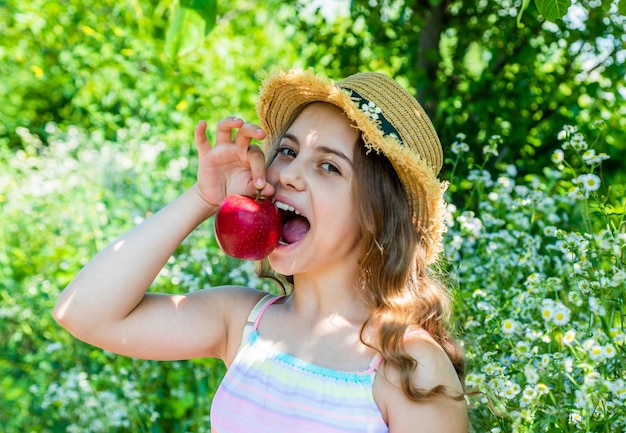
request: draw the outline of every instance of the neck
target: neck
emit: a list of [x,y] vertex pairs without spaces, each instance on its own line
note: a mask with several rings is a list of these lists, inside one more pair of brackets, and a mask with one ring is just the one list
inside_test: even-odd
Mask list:
[[289,301],[295,313],[304,320],[315,321],[332,317],[340,317],[354,324],[362,324],[369,315],[369,309],[357,286],[357,278],[346,273],[319,276],[298,275],[294,276],[294,289]]

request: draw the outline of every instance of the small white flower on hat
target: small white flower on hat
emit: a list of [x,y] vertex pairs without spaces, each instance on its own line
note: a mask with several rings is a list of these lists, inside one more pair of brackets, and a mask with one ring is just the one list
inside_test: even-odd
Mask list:
[[370,101],[371,102],[362,104],[361,108],[370,118],[374,120],[378,120],[379,118],[379,114],[381,113],[381,109],[374,103]]

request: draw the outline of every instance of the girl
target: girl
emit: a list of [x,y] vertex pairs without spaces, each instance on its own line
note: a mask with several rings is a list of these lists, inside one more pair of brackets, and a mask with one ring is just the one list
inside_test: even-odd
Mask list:
[[[467,431],[467,412],[463,397],[463,358],[446,327],[450,312],[448,295],[427,269],[441,252],[445,186],[436,178],[442,164],[442,148],[430,121],[416,100],[390,77],[375,73],[358,73],[336,84],[304,70],[271,74],[262,85],[257,109],[262,128],[233,117],[219,121],[214,146],[206,140],[206,122],[199,122],[195,134],[199,160],[196,184],[168,206],[100,252],[62,293],[54,312],[56,320],[82,341],[127,356],[160,360],[218,357],[229,367],[212,403],[211,420],[213,432],[322,432],[459,433]],[[229,194],[255,195],[260,190],[282,211],[284,227],[279,245],[260,266],[260,272],[280,282],[286,296],[274,296],[244,287],[218,287],[181,296],[146,293],[154,278],[187,235],[215,213],[220,202]],[[265,152],[250,142],[264,139]]]

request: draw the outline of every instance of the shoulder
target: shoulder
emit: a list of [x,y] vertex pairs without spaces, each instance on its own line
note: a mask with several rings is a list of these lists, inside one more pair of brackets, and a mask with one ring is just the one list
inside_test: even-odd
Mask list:
[[450,392],[459,393],[463,393],[462,386],[450,359],[441,346],[425,331],[417,331],[406,336],[405,343],[408,351],[416,360],[418,364],[414,379],[415,384],[422,389],[430,389],[436,386],[441,385],[445,386]]
[[[199,308],[205,314],[215,314],[222,322],[223,329],[225,330],[225,339],[222,348],[222,353],[218,356],[228,364],[234,357],[240,345],[244,327],[249,314],[256,304],[267,293],[254,289],[241,286],[219,286],[221,287],[210,288],[195,292],[190,295],[198,300]],[[216,319],[207,318],[208,321]]]
[[[375,390],[376,400],[390,428],[390,433],[429,433],[434,432],[463,433],[467,432],[467,407],[464,400],[459,401],[443,396],[438,396],[425,401],[417,402],[410,400],[404,393],[400,385],[400,372],[396,369],[383,362],[376,377]],[[417,367],[412,378],[413,383],[418,389],[429,390],[440,385],[444,386],[450,395],[463,394],[462,385],[449,358],[445,352],[427,332],[416,332],[408,335],[405,341],[407,350],[412,357],[417,361]]]

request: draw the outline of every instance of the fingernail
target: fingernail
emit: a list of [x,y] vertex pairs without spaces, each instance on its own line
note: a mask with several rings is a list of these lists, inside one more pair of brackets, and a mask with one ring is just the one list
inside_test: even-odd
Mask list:
[[256,186],[260,188],[264,187],[265,183],[265,181],[261,178],[257,178],[255,182]]

